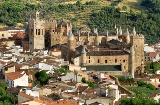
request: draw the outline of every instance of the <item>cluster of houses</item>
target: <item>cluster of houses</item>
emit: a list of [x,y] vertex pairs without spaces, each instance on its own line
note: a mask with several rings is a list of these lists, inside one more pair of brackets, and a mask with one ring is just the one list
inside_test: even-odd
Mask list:
[[151,45],[145,44],[144,49],[144,56],[145,62],[158,62],[160,59],[160,54],[159,56],[160,52],[160,42],[158,42],[154,45]]
[[[0,32],[1,39],[0,50],[0,81],[7,83],[8,86],[7,91],[12,94],[18,96],[18,100],[17,104],[22,105],[34,105],[32,104],[41,105],[59,105],[63,104],[72,105],[81,105],[85,103],[88,105],[94,105],[92,104],[101,105],[109,105],[109,103],[116,103],[122,97],[127,96],[126,94],[120,91],[114,79],[111,79],[109,75],[93,71],[88,71],[83,68],[76,66],[72,64],[68,64],[68,62],[61,58],[61,51],[57,49],[43,50],[27,51],[22,47],[20,45],[19,41],[24,38],[24,30],[9,30],[1,29]],[[43,70],[51,77],[47,85],[41,86],[37,85],[34,83],[36,79],[35,77],[35,73],[40,71]],[[97,82],[98,86],[94,89],[90,88],[88,84],[80,81],[84,78],[89,81],[95,82],[95,80],[100,80]],[[65,65],[71,71],[66,73],[57,73],[53,70],[59,69]]]
[[[8,86],[7,91],[12,94],[18,96],[18,100],[17,104],[20,105],[60,105],[64,104],[69,105],[82,105],[85,103],[88,105],[107,105],[111,104],[118,105],[121,99],[132,95],[132,92],[123,87],[118,83],[117,78],[104,73],[97,72],[92,70],[87,70],[76,65],[70,64],[61,57],[61,51],[57,49],[43,50],[27,51],[19,45],[19,40],[22,40],[24,37],[24,30],[6,30],[0,29],[0,36],[1,40],[0,49],[0,81],[7,83]],[[159,59],[158,49],[160,45],[160,44],[153,47],[151,46],[145,45],[144,48],[146,54],[145,57],[145,61],[158,61]],[[43,86],[39,86],[34,83],[36,79],[35,77],[35,73],[40,71],[44,70],[50,77],[48,84]],[[89,87],[89,84],[80,82],[84,77],[88,81],[97,83],[97,87],[93,88]],[[71,71],[66,73],[59,73],[53,71],[59,69],[65,65]],[[159,83],[159,77],[148,80],[157,88]],[[159,99],[160,95],[158,94],[153,94],[149,96],[155,99],[155,100]]]

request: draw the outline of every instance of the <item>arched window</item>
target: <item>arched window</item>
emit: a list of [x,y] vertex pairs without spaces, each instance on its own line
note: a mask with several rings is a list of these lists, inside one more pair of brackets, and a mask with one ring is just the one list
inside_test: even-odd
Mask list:
[[98,64],[100,62],[98,58]]

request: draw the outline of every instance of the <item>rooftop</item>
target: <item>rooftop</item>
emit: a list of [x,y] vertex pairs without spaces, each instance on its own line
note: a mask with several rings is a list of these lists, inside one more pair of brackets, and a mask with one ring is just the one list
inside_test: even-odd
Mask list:
[[18,78],[22,77],[25,73],[22,71],[18,71],[20,72],[16,72],[8,73],[6,75],[7,79],[12,80],[18,79]]

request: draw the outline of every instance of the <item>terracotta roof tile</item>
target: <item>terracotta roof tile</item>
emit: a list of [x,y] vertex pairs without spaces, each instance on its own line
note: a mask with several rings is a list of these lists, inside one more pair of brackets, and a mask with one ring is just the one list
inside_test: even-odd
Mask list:
[[24,33],[20,32],[16,33],[18,34],[13,35],[13,39],[23,39],[25,37]]
[[17,72],[7,73],[6,75],[7,79],[12,80],[18,79],[18,78],[22,77],[25,73],[22,72],[24,71],[19,71],[21,72]]
[[149,55],[149,56],[154,57],[158,56],[156,55],[158,54],[154,52],[150,52]]
[[29,99],[33,99],[33,97],[22,92],[19,92],[21,93],[17,94],[21,96]]

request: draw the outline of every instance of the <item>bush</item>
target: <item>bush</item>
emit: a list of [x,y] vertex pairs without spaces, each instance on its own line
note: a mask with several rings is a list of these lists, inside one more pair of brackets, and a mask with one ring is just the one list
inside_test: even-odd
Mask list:
[[143,80],[139,80],[138,79],[137,84],[139,87],[144,87],[148,88],[152,90],[155,90],[155,87],[150,83],[146,84],[148,83],[141,81]]
[[138,86],[143,87],[141,86],[146,86],[147,84],[148,83],[141,81],[143,80],[138,80],[137,83]]

